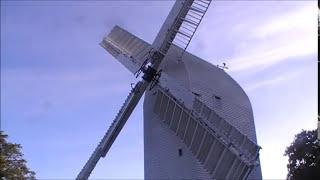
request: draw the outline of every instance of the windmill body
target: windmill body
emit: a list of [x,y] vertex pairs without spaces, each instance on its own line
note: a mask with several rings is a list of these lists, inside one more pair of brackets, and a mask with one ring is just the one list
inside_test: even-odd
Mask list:
[[[222,151],[226,151],[229,147],[214,145],[207,142],[206,137],[211,133],[203,129],[203,133],[202,137],[196,137],[197,130],[194,130],[193,135],[188,136],[193,138],[189,143],[187,142],[188,124],[191,121],[189,116],[184,116],[183,113],[175,113],[178,109],[168,103],[167,108],[162,108],[158,114],[155,109],[157,105],[165,102],[157,100],[157,93],[161,90],[170,94],[178,101],[182,103],[186,111],[192,112],[195,118],[201,118],[209,127],[207,128],[222,132],[216,134],[223,134],[224,128],[229,129],[223,124],[218,125],[217,121],[213,119],[215,113],[226,122],[232,126],[230,131],[236,136],[235,129],[243,135],[247,137],[252,142],[256,143],[256,136],[253,116],[249,99],[245,93],[237,83],[223,70],[189,53],[184,53],[181,61],[176,60],[181,49],[174,47],[169,50],[162,67],[163,71],[160,83],[161,88],[158,87],[146,92],[144,103],[144,135],[145,179],[170,179],[189,178],[193,179],[228,178],[241,179],[247,177],[257,179],[262,179],[259,165],[255,166],[248,174],[241,175],[240,171],[236,172],[240,165],[236,159],[230,159],[234,161],[225,167],[228,170],[221,174],[218,166],[223,167],[224,163],[229,164],[224,159],[228,159],[228,157],[222,157]],[[211,114],[206,115],[203,107],[197,115],[195,104],[195,99],[199,100],[209,108]],[[219,161],[220,157],[222,159],[219,165],[217,164],[214,170],[208,161]],[[205,144],[209,144],[208,152],[204,152]],[[197,145],[192,146],[196,141],[201,143]],[[218,141],[213,135],[213,141]],[[170,108],[174,112],[168,112]],[[173,118],[178,119],[176,123]],[[225,152],[224,156],[233,156],[227,155]],[[217,148],[221,147],[220,152]],[[163,118],[160,117],[163,112]],[[213,154],[219,154],[215,157]],[[200,158],[201,154],[205,154]]]
[[118,26],[114,27],[100,44],[105,49],[130,71],[137,76],[143,74],[141,79],[132,90],[103,138],[77,177],[77,179],[87,179],[101,157],[105,156],[142,96],[145,92],[144,107],[144,135],[145,179],[244,179],[249,178],[262,179],[259,160],[259,152],[260,148],[257,143],[253,115],[250,102],[247,96],[240,86],[223,70],[185,51],[192,38],[212,0],[178,0],[174,5],[159,32],[152,45],[144,41]]

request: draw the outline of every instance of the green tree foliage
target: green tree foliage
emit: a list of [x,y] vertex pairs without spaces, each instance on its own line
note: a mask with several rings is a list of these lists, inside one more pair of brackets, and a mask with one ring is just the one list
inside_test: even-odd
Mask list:
[[21,151],[22,148],[20,144],[15,144],[8,142],[7,141],[8,135],[4,134],[4,132],[0,130],[0,149],[1,153],[0,160],[0,179],[19,179],[17,180],[24,179],[35,179],[35,174],[33,171],[29,170],[27,166],[26,165],[26,160],[23,159],[23,155]]
[[320,179],[320,150],[319,141],[317,138],[317,130],[308,131],[302,130],[303,131],[296,135],[294,141],[287,148],[284,155],[289,157],[289,161],[287,165],[288,171],[287,179],[294,180],[303,180],[316,179]]

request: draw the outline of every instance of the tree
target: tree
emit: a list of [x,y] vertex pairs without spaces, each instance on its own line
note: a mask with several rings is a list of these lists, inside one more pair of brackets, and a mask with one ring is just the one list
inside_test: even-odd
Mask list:
[[20,144],[15,144],[8,142],[7,141],[8,135],[4,134],[4,132],[0,130],[0,149],[1,153],[0,160],[0,179],[35,179],[35,173],[29,169],[26,165],[26,160],[23,159],[23,154],[21,151],[22,148]]
[[317,138],[317,130],[308,131],[302,130],[303,131],[296,135],[294,141],[287,148],[284,155],[289,157],[289,161],[287,165],[288,171],[287,179],[292,180],[316,179],[320,179],[320,148],[319,144],[320,142]]

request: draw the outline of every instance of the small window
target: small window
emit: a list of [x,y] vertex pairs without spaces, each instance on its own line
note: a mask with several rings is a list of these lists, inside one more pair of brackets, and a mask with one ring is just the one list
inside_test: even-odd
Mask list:
[[209,107],[208,108],[205,104],[203,107],[203,109],[201,113],[202,117],[206,119],[209,119],[210,113],[211,113]]
[[215,108],[222,109],[222,106],[221,97],[214,95],[213,98],[213,103]]
[[200,113],[202,104],[197,98],[195,98],[193,104],[193,109],[196,111],[194,112]]
[[181,148],[179,148],[178,151],[179,156],[181,157],[183,154],[183,152]]

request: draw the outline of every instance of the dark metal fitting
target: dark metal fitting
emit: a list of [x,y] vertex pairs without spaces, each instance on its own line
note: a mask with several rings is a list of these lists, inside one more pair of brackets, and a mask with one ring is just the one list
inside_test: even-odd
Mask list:
[[145,81],[150,82],[151,82],[157,73],[157,70],[153,68],[150,66],[148,66],[147,69],[143,69],[141,70],[145,73],[144,74],[142,77]]

